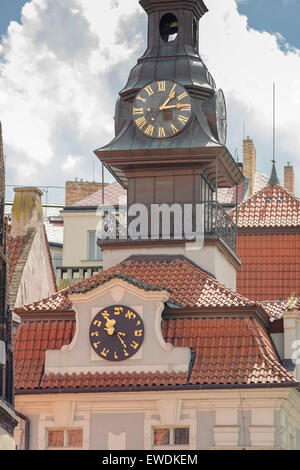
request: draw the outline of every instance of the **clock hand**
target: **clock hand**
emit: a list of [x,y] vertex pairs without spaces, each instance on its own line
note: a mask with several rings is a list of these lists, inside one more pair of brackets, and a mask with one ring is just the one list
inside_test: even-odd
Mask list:
[[171,109],[172,108],[177,108],[179,109],[187,105],[183,104],[177,103],[179,104],[167,106],[164,106],[163,109],[160,108],[160,110]]
[[127,348],[127,346],[120,336],[120,333],[117,333],[117,336],[118,338],[125,348]]
[[114,325],[116,324],[116,320],[112,320],[107,317],[106,318],[107,322],[106,324],[106,328],[103,329],[110,335],[113,335],[115,331]]
[[159,107],[159,110],[161,110],[165,109],[166,105],[173,99],[174,99],[176,94],[174,90],[173,92],[170,93],[169,96],[162,106]]

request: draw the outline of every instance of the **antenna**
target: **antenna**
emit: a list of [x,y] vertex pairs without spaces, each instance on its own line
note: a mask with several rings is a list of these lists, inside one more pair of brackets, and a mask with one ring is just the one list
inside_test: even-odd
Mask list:
[[243,125],[243,140],[245,140],[246,132],[246,124],[244,120]]

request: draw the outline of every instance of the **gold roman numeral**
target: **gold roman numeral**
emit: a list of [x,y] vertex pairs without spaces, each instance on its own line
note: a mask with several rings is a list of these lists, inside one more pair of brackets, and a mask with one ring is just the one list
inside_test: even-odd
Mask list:
[[148,95],[148,96],[152,96],[154,93],[150,85],[146,87],[145,90],[147,91]]
[[146,103],[147,100],[144,98],[143,98],[139,95],[135,98],[138,100],[143,101],[141,102]]
[[93,343],[94,348],[97,349],[99,344],[102,343],[100,341],[98,342]]
[[158,91],[160,92],[164,92],[166,89],[166,82],[164,81],[159,81],[158,83],[157,81],[158,87]]
[[134,341],[129,345],[134,349],[137,349],[139,345],[139,344]]
[[145,134],[150,135],[148,136],[152,136],[154,131],[154,126],[150,125],[149,124],[146,130],[145,129]]
[[184,126],[188,121],[188,118],[184,116],[180,115],[179,114],[178,119]]
[[173,133],[174,134],[178,133],[178,130],[172,123],[171,126]]
[[140,130],[141,129],[142,129],[147,122],[144,116],[134,121],[136,122],[136,123]]
[[95,320],[93,323],[93,325],[97,326],[99,329],[101,326],[102,322],[98,320]]
[[135,115],[144,114],[144,109],[142,108],[137,108],[133,107],[133,114]]
[[159,127],[158,133],[158,137],[161,138],[166,137],[165,131],[163,127]]
[[181,107],[181,111],[191,111],[191,104],[182,104]]
[[187,92],[185,92],[183,93],[177,97],[179,101],[180,101],[187,96],[188,96]]

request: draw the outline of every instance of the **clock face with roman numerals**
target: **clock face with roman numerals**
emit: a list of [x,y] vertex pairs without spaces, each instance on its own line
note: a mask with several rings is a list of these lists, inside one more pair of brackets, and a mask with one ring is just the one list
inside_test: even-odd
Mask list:
[[122,305],[115,305],[107,307],[99,312],[93,319],[90,326],[89,335],[90,342],[93,349],[98,356],[108,361],[122,361],[128,359],[138,352],[143,342],[144,336],[144,325],[140,316],[132,308]]
[[152,82],[140,91],[133,102],[132,113],[135,124],[141,133],[150,138],[155,139],[169,139],[183,131],[189,123],[192,115],[192,100],[187,90],[180,85],[172,81],[166,80]]

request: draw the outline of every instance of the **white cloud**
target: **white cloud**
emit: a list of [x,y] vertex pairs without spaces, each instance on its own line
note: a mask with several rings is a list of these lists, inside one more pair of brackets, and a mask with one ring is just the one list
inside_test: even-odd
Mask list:
[[[93,150],[109,142],[114,134],[113,114],[118,91],[124,87],[130,70],[144,51],[146,38],[146,17],[137,0],[63,0],[32,0],[23,8],[22,25],[12,22],[0,48],[0,118],[2,122],[7,162],[7,183],[22,184],[63,185],[65,180],[77,177],[91,180],[92,174]],[[241,147],[243,124],[245,119],[247,133],[254,138],[258,152],[259,166],[265,171],[269,170],[272,151],[272,83],[277,82],[277,126],[278,158],[282,164],[289,160],[300,166],[299,102],[300,98],[300,56],[298,51],[288,48],[284,53],[279,47],[276,36],[248,29],[246,18],[238,13],[235,0],[205,0],[210,11],[201,21],[201,55],[218,84],[226,93],[230,121],[228,145],[233,154],[236,147]],[[96,165],[100,176],[100,165]]]

